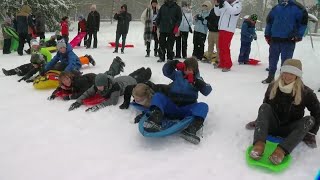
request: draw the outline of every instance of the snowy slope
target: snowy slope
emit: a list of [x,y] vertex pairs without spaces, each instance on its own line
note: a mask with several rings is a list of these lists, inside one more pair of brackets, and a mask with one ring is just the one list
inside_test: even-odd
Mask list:
[[[268,64],[268,47],[264,40],[262,31],[258,33],[259,53],[257,43],[253,43],[251,56],[261,59],[262,64],[258,66],[239,66],[236,62],[240,47],[240,32],[237,30],[232,43],[232,57],[235,62],[231,72],[223,73],[207,64],[200,64],[200,70],[204,79],[213,86],[213,93],[207,97],[200,96],[200,100],[208,103],[210,108],[203,132],[203,137],[200,145],[196,146],[186,142],[177,136],[158,139],[151,139],[145,138],[139,133],[136,125],[131,123],[137,112],[133,109],[127,110],[121,110],[116,106],[105,108],[95,113],[85,113],[85,106],[69,113],[67,109],[72,102],[64,102],[59,100],[51,101],[46,100],[52,91],[43,91],[35,90],[31,84],[17,82],[18,76],[6,77],[0,73],[0,115],[1,119],[0,124],[0,180],[103,180],[107,179],[118,180],[130,179],[173,180],[202,179],[200,180],[227,179],[264,180],[271,179],[310,180],[315,177],[320,168],[320,149],[311,149],[301,142],[292,154],[294,160],[290,168],[281,174],[275,174],[247,166],[244,155],[246,149],[252,142],[253,131],[247,131],[244,127],[246,123],[255,119],[265,91],[267,86],[260,83],[268,74],[264,70]],[[145,58],[145,50],[143,42],[143,27],[141,23],[135,22],[131,24],[128,36],[128,43],[132,43],[137,47],[125,50],[125,55],[117,54],[126,62],[125,75],[142,66],[151,67],[153,72],[151,80],[157,83],[169,83],[170,81],[162,75],[161,69],[163,64],[158,64],[155,57]],[[106,71],[116,54],[111,53],[114,49],[107,47],[107,42],[115,40],[115,25],[104,24],[98,35],[99,40],[98,49],[91,49],[79,48],[74,51],[79,55],[90,54],[97,60],[97,65],[84,68],[84,73],[93,72],[97,73]],[[316,90],[320,87],[319,73],[320,65],[320,37],[314,37],[314,41],[317,51],[312,50],[308,36],[302,42],[298,43],[294,57],[303,60],[304,80],[307,85]],[[21,57],[14,53],[10,55],[0,55],[0,68],[11,68],[29,62],[30,56],[25,55]],[[192,52],[192,35],[189,39],[189,56]],[[318,135],[317,140],[319,145],[320,139]],[[71,33],[71,39],[76,33]]]

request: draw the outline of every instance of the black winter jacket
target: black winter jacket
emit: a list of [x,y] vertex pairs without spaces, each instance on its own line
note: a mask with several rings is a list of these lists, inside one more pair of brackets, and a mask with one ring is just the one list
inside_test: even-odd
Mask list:
[[302,94],[302,101],[299,105],[295,105],[294,102],[294,97],[290,94],[286,94],[280,91],[279,87],[275,98],[271,100],[269,99],[271,90],[273,85],[273,84],[274,83],[270,84],[265,94],[264,101],[262,102],[269,104],[270,104],[278,119],[280,125],[287,125],[291,123],[299,120],[303,118],[305,113],[305,108],[306,108],[310,111],[310,115],[315,118],[316,122],[314,127],[313,128],[310,132],[316,134],[319,129],[320,121],[320,106],[319,101],[316,95],[313,91],[313,90],[306,86],[305,85]]
[[173,33],[174,27],[177,26],[179,27],[181,23],[182,19],[182,11],[180,7],[181,6],[178,6],[176,2],[170,1],[162,5],[159,11],[156,21],[157,26],[160,28],[160,33]]
[[100,14],[96,11],[92,11],[88,14],[87,21],[87,32],[90,33],[96,32],[99,31],[100,25]]
[[214,10],[213,8],[210,12],[209,16],[205,19],[207,19],[207,26],[210,32],[216,32],[220,31],[218,29],[218,25],[220,17],[215,14]]
[[123,12],[119,14],[117,12],[114,16],[114,19],[117,20],[118,20],[117,28],[116,32],[120,34],[127,34],[129,30],[129,24],[132,19],[132,17],[130,13],[126,12]]

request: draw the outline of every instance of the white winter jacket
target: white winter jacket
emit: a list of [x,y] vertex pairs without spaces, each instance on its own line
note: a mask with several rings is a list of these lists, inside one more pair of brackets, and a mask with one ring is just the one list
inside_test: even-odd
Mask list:
[[192,26],[193,22],[193,18],[191,10],[183,8],[182,8],[184,15],[182,13],[182,19],[181,23],[179,27],[179,30],[183,32],[189,32],[189,25]]
[[223,8],[219,8],[219,6],[215,6],[214,9],[215,14],[218,16],[220,16],[219,23],[219,30],[223,30],[234,33],[236,28],[237,22],[239,18],[241,10],[242,10],[242,2],[241,4],[240,0],[235,0],[234,2],[230,4],[226,1],[225,0]]

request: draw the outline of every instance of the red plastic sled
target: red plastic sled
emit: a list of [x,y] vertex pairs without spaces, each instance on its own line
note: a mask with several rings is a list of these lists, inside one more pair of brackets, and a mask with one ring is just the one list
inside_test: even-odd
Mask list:
[[262,61],[254,59],[249,59],[248,63],[250,64],[248,65],[257,65]]
[[72,47],[72,48],[76,47],[85,36],[86,34],[86,32],[80,32],[76,37],[71,40],[70,44]]
[[[133,48],[135,46],[131,44],[126,44],[125,47],[129,48]],[[113,47],[117,46],[116,45],[116,43],[114,42],[109,42],[109,44]],[[123,44],[119,43],[119,47],[122,47],[122,45]]]
[[99,94],[96,94],[96,95],[89,98],[87,98],[82,101],[84,105],[91,106],[99,104],[106,100],[106,99]]
[[56,97],[62,97],[62,98],[71,94],[71,93],[68,92],[63,90],[59,90],[61,91],[57,91],[55,94]]

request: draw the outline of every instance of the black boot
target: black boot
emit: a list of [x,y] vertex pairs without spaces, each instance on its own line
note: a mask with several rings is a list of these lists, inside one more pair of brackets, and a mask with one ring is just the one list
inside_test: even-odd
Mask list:
[[145,57],[150,57],[150,50],[146,50],[147,53]]
[[17,75],[15,74],[17,74],[15,70],[16,69],[7,70],[6,71],[3,67],[2,70],[5,76]]
[[91,63],[94,67],[96,64],[96,63],[94,59],[93,59],[91,55],[86,55],[88,54],[84,55],[89,59],[89,63]]
[[269,76],[267,77],[268,78],[262,81],[263,84],[267,84],[271,83],[274,79],[274,75],[269,74]]
[[156,57],[159,57],[158,52],[155,48],[154,53],[155,58]]
[[157,132],[161,130],[161,121],[163,117],[163,114],[159,108],[155,107],[150,113],[147,121],[144,122],[144,126],[143,124],[145,130],[149,132]]
[[203,126],[203,124],[204,120],[202,118],[198,117],[194,117],[195,119],[186,129],[181,132],[180,136],[184,139],[194,144],[198,144],[200,143],[200,139],[196,134],[198,130],[200,130]]

